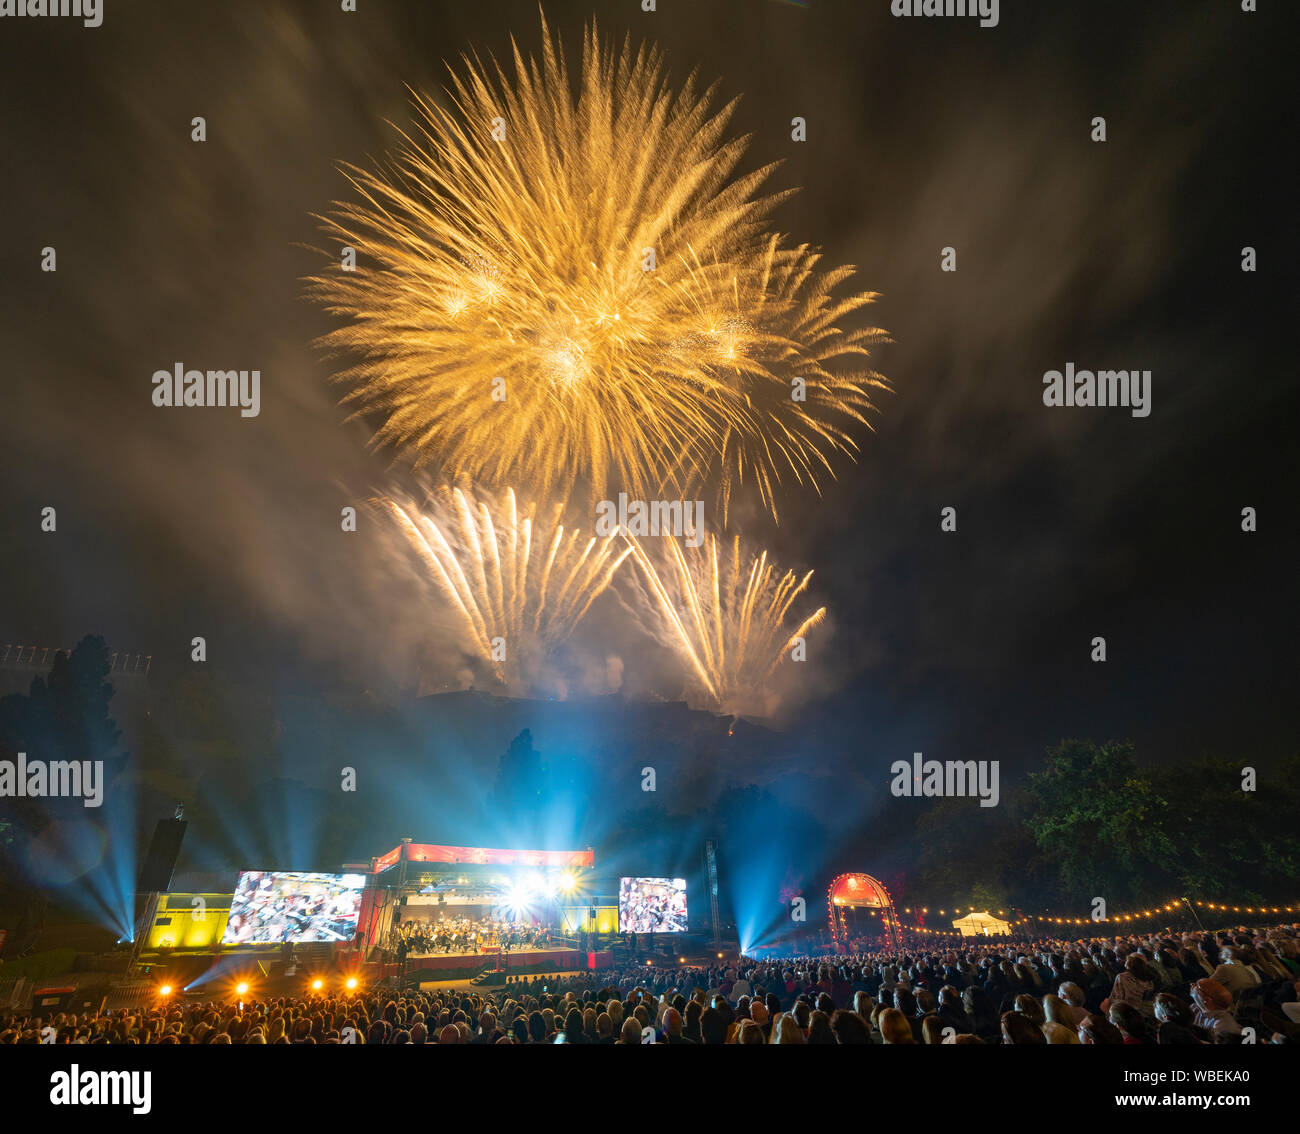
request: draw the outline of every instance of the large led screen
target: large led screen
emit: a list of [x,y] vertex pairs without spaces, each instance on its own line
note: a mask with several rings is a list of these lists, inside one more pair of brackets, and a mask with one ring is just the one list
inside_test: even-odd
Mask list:
[[687,929],[686,880],[678,878],[624,877],[620,879],[618,911],[620,932],[640,933],[681,932]]
[[356,874],[245,871],[240,874],[222,944],[227,945],[296,942],[344,942],[355,937],[365,876]]

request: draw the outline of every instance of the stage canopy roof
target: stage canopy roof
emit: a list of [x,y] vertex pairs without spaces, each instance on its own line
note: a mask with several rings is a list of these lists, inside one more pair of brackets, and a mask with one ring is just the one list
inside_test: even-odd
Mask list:
[[870,875],[859,873],[849,873],[837,877],[833,882],[830,895],[832,904],[839,906],[885,908],[890,906],[890,899],[882,884]]
[[592,867],[594,860],[593,850],[565,850],[561,851],[496,849],[404,843],[379,858],[376,864],[376,874],[396,865],[404,856],[408,862],[425,863],[567,868]]
[[1011,924],[992,915],[987,911],[973,912],[962,918],[953,921],[952,926],[961,932],[962,936],[995,935],[1006,935],[1011,933]]

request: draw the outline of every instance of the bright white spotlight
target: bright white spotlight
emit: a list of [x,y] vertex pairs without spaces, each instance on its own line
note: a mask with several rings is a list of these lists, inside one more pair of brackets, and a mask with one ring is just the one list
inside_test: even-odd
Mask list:
[[171,995],[173,989],[170,984],[162,984],[159,989],[159,995],[163,997],[167,997]]
[[354,977],[349,977],[345,982],[345,988],[350,991],[355,990],[359,981]]
[[559,876],[559,889],[565,893],[571,893],[575,888],[577,884],[577,878],[570,872],[566,871]]
[[314,991],[321,991],[323,987],[323,981],[318,978],[311,981],[311,989]]
[[505,891],[503,904],[512,919],[517,920],[523,917],[529,910],[531,904],[529,880],[517,880],[509,885]]
[[247,982],[239,982],[236,986],[235,992],[241,997],[247,994],[249,990],[249,986]]

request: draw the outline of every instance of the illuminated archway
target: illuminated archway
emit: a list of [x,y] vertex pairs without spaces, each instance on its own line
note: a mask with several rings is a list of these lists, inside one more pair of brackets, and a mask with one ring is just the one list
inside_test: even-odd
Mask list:
[[833,879],[827,892],[828,912],[832,936],[837,951],[847,952],[852,935],[849,914],[859,909],[871,910],[878,916],[882,934],[889,948],[894,949],[901,947],[901,927],[887,889],[880,881],[865,873],[844,873]]

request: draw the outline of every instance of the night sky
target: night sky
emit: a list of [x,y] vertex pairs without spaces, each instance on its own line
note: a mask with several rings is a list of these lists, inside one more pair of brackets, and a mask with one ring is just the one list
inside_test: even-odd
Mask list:
[[[782,231],[820,245],[882,298],[867,314],[893,337],[872,359],[890,382],[856,464],[842,463],[820,499],[789,492],[779,529],[742,509],[741,527],[791,566],[810,569],[834,631],[813,639],[814,663],[791,679],[782,725],[849,769],[911,756],[999,759],[1026,768],[1061,737],[1131,738],[1152,761],[1215,753],[1265,763],[1296,750],[1295,265],[1294,90],[1283,54],[1282,3],[1245,15],[1236,1],[1003,3],[996,29],[968,19],[893,19],[887,0],[660,0],[653,14],[634,1],[547,3],[544,13],[576,56],[584,22],[660,43],[677,82],[693,71],[740,101],[734,129],[753,134],[745,168],[781,158],[773,187],[801,189],[777,214]],[[410,118],[408,87],[435,88],[462,51],[535,50],[541,39],[537,3],[361,1],[354,15],[332,0],[184,5],[168,0],[106,0],[104,25],[10,19],[0,25],[0,81],[5,163],[0,189],[4,411],[0,418],[0,642],[64,646],[98,632],[115,648],[153,654],[156,671],[187,667],[191,637],[207,636],[210,664],[265,690],[430,690],[457,671],[406,563],[369,523],[353,537],[339,532],[338,512],[403,474],[401,454],[369,451],[366,422],[348,422],[314,340],[335,324],[302,296],[319,214],[349,193],[337,165],[383,155]],[[175,364],[262,371],[262,414],[154,408],[150,376]],[[1152,370],[1152,411],[1044,408],[1041,376],[1072,361],[1079,367]],[[628,642],[621,653],[627,693],[660,687],[659,660]],[[958,508],[958,532],[940,532],[942,507]],[[44,506],[58,508],[57,534],[39,531]],[[190,141],[192,116],[207,117],[208,142]],[[1106,636],[1107,663],[1089,661],[1093,636]],[[807,117],[808,142],[790,141],[793,116]],[[940,272],[942,247],[956,247],[958,271]],[[44,246],[57,248],[57,273],[39,270]],[[1089,140],[1093,116],[1106,117],[1108,141]],[[1259,531],[1241,532],[1244,506],[1257,508]],[[1258,249],[1258,271],[1240,270],[1245,245]]]

